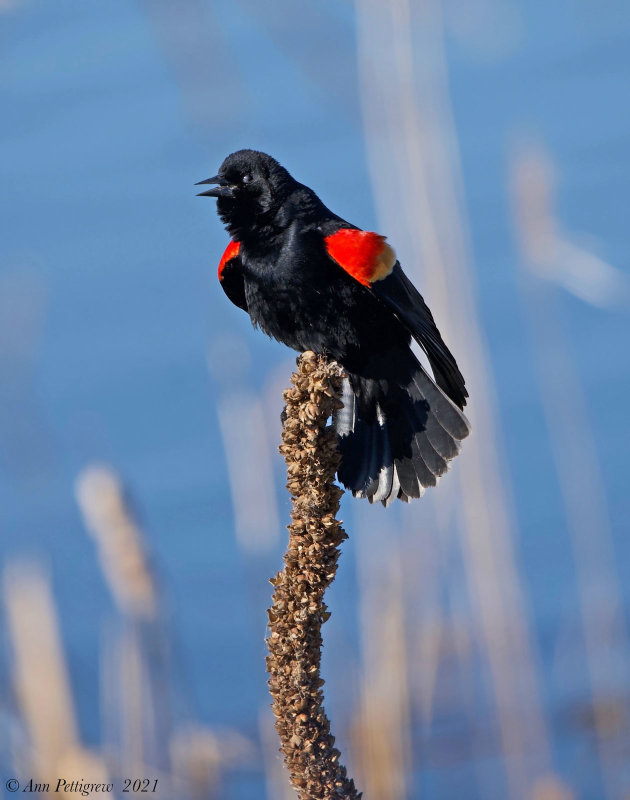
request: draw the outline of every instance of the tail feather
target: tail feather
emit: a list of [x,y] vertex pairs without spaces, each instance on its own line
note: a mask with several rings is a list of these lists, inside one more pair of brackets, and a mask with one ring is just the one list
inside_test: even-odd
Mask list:
[[425,433],[433,449],[447,462],[451,460],[461,452],[461,444],[459,440],[453,438],[449,435],[445,435],[444,429],[440,428],[439,430],[426,430]]
[[[373,495],[368,494],[368,498],[370,502],[385,502],[391,496],[395,470],[393,460],[390,438],[387,423],[386,417],[378,403],[377,405],[377,416],[380,445],[381,465],[378,474],[378,485]],[[399,483],[396,492],[398,493]]]
[[367,472],[367,481],[365,492],[366,497],[373,497],[378,490],[381,467],[381,462],[383,457],[382,436],[381,427],[377,424],[370,425],[370,433],[366,439],[370,439],[370,444],[371,452],[369,458],[369,466]]
[[356,418],[356,408],[357,404],[356,397],[351,384],[348,378],[344,376],[342,384],[342,392],[341,401],[344,405],[334,413],[334,419],[335,428],[338,436],[345,437],[354,431]]
[[354,431],[345,441],[346,447],[342,452],[342,463],[339,470],[339,476],[346,487],[352,490],[354,495],[358,497],[367,497],[367,489],[370,482],[369,469],[371,465],[371,428],[361,419],[356,419]]
[[421,367],[413,374],[413,383],[419,394],[430,405],[433,419],[454,439],[461,440],[470,434],[470,424],[463,413],[438,387],[424,371]]
[[392,488],[389,497],[381,501],[384,506],[386,507],[395,501],[393,500],[400,498],[400,481],[397,469],[395,465],[393,467],[393,475]]
[[425,430],[416,432],[415,437],[418,449],[422,453],[423,459],[429,469],[434,476],[439,477],[445,473],[448,469],[447,459],[444,458],[434,446]]
[[419,498],[424,491],[420,484],[414,463],[412,459],[407,457],[395,458],[394,463],[398,473],[400,484],[399,498],[405,499]]
[[420,487],[420,496],[424,495],[424,488],[436,485],[436,479],[434,474],[427,464],[427,458],[422,447],[415,437],[420,425],[427,424],[429,420],[425,412],[419,419],[415,412],[415,407],[411,404],[403,403],[402,410],[407,422],[405,430],[405,438],[409,441],[410,451],[410,457],[405,459],[405,463],[410,463],[415,471]]
[[411,444],[411,434],[414,423],[410,421],[410,414],[414,410],[403,406],[397,415],[387,416],[387,426],[391,437],[394,461],[394,465],[398,474],[402,494],[410,498],[420,497],[421,488],[418,473],[412,457]]
[[335,415],[334,424],[338,434],[342,459],[338,474],[340,481],[358,497],[367,497],[370,502],[381,502],[386,506],[398,498],[406,502],[423,495],[426,487],[435,485],[448,468],[450,460],[460,452],[461,442],[470,432],[470,425],[462,412],[431,379],[409,350],[408,363],[387,362],[393,376],[378,380],[350,375],[344,379],[342,398],[344,405]]
[[436,470],[431,464],[433,451],[426,440],[419,437],[418,434],[414,434],[412,440],[412,456],[421,484],[425,487],[432,487],[436,485],[439,478],[442,473]]

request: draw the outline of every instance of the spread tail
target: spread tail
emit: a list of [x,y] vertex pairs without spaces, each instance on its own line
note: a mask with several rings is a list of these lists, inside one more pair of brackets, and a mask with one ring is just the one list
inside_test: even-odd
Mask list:
[[448,462],[460,452],[462,440],[470,433],[470,425],[464,414],[428,376],[410,350],[406,360],[389,361],[386,368],[387,379],[367,378],[350,374],[344,380],[342,401],[344,405],[335,415],[334,424],[338,434],[342,459],[338,474],[339,480],[358,497],[367,497],[370,502],[381,501],[385,507],[398,498],[406,502],[423,495],[426,487],[435,485],[448,468]]

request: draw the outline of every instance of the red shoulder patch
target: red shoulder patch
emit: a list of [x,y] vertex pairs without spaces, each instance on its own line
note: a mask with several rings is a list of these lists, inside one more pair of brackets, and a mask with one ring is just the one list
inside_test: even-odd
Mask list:
[[240,243],[237,241],[231,240],[226,249],[220,261],[218,269],[218,274],[219,280],[222,280],[222,275],[225,265],[232,259],[238,255],[240,248]]
[[362,284],[368,287],[374,282],[385,278],[392,270],[397,259],[393,250],[387,243],[385,237],[373,232],[354,229],[342,229],[324,238],[329,256],[354,278]]

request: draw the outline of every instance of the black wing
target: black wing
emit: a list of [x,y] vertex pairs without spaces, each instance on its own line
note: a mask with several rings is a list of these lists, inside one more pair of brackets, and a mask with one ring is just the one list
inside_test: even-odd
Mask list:
[[237,250],[236,254],[222,261],[219,270],[219,278],[220,284],[230,301],[234,304],[247,312],[248,310],[247,306],[242,265],[240,258]]
[[376,296],[389,305],[427,355],[437,384],[461,410],[466,404],[467,392],[464,379],[453,356],[442,338],[431,313],[422,296],[407,277],[397,261],[390,274],[385,278],[371,283],[371,289]]

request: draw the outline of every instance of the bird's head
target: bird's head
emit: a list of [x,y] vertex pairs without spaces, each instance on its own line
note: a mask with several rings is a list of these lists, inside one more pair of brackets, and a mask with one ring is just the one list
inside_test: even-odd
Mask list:
[[212,184],[213,188],[203,192],[198,196],[216,197],[218,214],[232,237],[240,241],[251,232],[274,224],[279,211],[296,184],[287,171],[273,158],[261,152],[250,150],[240,150],[228,156],[222,163],[216,176],[200,182],[200,184]]

